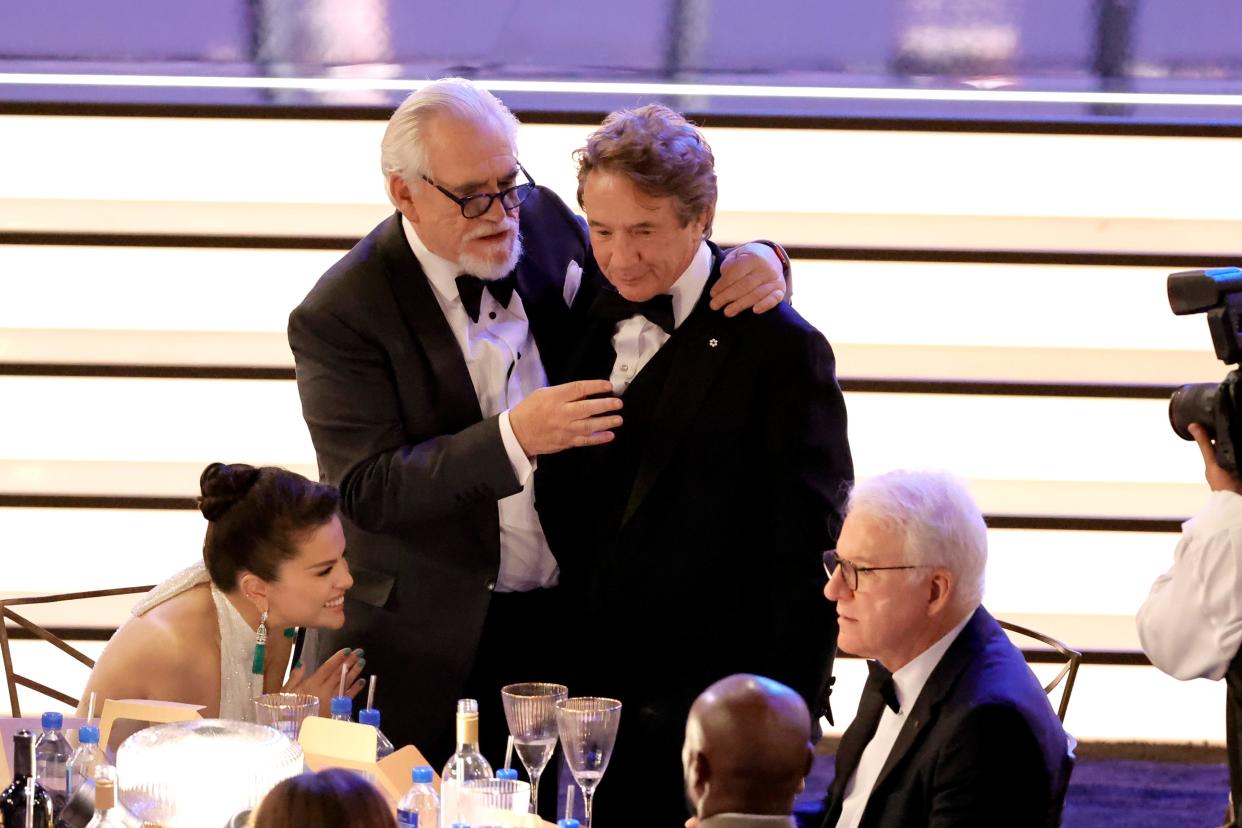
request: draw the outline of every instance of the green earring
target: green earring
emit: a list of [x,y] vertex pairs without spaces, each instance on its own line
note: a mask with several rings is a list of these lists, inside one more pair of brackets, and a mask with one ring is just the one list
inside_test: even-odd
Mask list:
[[257,632],[255,649],[252,664],[252,674],[261,675],[264,673],[264,666],[267,634],[266,623],[268,613],[263,610]]

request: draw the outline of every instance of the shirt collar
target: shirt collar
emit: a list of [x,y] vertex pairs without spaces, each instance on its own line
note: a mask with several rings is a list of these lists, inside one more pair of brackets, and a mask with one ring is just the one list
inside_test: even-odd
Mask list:
[[461,302],[455,279],[461,272],[459,265],[432,253],[421,240],[413,226],[406,217],[402,215],[402,224],[409,247],[422,268],[428,280],[443,303],[451,304]]
[[672,297],[675,327],[679,327],[691,313],[698,302],[712,270],[712,253],[705,240],[700,246],[686,269],[666,292]]
[[783,826],[790,828],[796,828],[797,823],[792,816],[768,815],[758,815],[735,813],[722,813],[699,820],[700,828],[729,828],[733,826],[753,826],[759,824],[770,825],[774,828],[779,828]]
[[973,609],[950,631],[904,666],[892,674],[899,707],[903,714],[909,710],[909,706],[917,699],[930,676],[947,650],[963,629],[973,615]]

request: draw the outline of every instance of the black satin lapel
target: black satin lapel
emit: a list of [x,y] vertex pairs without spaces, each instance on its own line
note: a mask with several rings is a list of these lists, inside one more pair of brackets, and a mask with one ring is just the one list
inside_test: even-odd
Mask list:
[[389,219],[380,236],[379,245],[385,261],[387,274],[398,308],[410,333],[422,347],[438,385],[434,392],[444,417],[454,431],[480,421],[482,417],[476,393],[458,343],[421,267],[408,245],[399,214]]
[[710,310],[708,291],[713,280],[709,280],[699,304],[674,335],[679,341],[652,420],[656,427],[649,432],[622,520],[622,526],[635,514],[667,465],[683,436],[695,419],[711,386],[724,363],[737,334],[726,331],[726,320],[722,313]]
[[929,725],[936,713],[936,709],[952,689],[958,678],[981,649],[978,637],[979,613],[987,613],[980,607],[936,666],[915,703],[914,707],[897,737],[886,761],[875,781],[873,791],[879,790],[884,781],[910,750]]

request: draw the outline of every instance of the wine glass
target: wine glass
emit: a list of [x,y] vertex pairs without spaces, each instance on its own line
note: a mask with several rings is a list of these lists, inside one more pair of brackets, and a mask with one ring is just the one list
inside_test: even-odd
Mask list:
[[578,697],[565,699],[556,703],[556,719],[564,756],[583,795],[585,817],[588,828],[592,826],[592,806],[593,794],[607,767],[616,739],[622,705],[619,700],[596,697]]
[[568,689],[565,685],[535,682],[506,685],[501,690],[506,719],[519,758],[528,772],[531,787],[530,812],[537,813],[537,795],[539,779],[555,750],[557,739],[556,703],[568,697]]

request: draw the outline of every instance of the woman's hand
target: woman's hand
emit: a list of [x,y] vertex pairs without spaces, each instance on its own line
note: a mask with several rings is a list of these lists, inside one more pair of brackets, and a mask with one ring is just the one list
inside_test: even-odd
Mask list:
[[330,699],[338,694],[343,664],[346,672],[344,695],[353,698],[364,686],[361,674],[365,666],[364,650],[358,649],[352,650],[345,648],[332,655],[311,675],[305,676],[305,668],[298,666],[292,670],[289,679],[284,688],[284,692],[303,693],[318,696],[320,700],[320,716],[330,710]]

